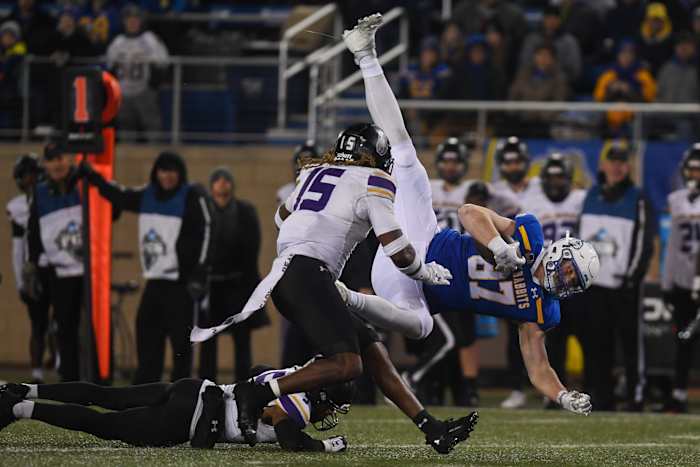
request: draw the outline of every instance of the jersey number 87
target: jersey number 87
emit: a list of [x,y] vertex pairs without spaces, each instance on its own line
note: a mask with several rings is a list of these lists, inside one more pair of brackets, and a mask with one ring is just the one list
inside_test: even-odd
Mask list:
[[[478,255],[473,255],[468,258],[468,272],[470,280],[470,297],[474,300],[481,299],[504,305],[516,305],[513,283],[507,274],[495,270],[493,266]],[[486,282],[496,286],[498,290],[481,286],[480,282]]]

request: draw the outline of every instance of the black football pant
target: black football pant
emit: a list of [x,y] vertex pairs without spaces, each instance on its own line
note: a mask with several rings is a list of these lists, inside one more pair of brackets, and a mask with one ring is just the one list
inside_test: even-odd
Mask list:
[[677,332],[681,331],[686,328],[691,321],[696,317],[699,305],[691,299],[691,291],[675,287],[672,292],[671,298],[674,309],[674,320],[676,327],[676,332],[675,336],[676,344],[675,367],[675,376],[674,387],[678,389],[687,389],[689,373],[692,363],[693,352],[695,344],[699,340],[697,332],[690,340],[685,341],[678,339]]
[[514,390],[522,391],[526,380],[527,374],[520,347],[519,336],[519,323],[506,321],[508,331],[507,350],[507,358],[508,376],[511,389]]
[[37,270],[42,289],[42,295],[36,300],[30,299],[27,304],[28,313],[30,318],[31,329],[30,346],[30,355],[32,368],[41,368],[43,365],[43,357],[46,343],[46,339],[49,323],[49,310],[51,302],[50,290],[51,272],[50,268],[42,267]]
[[80,379],[79,350],[79,330],[83,300],[83,276],[61,278],[52,273],[50,283],[50,291],[51,303],[57,325],[57,331],[58,351],[60,358],[59,374],[62,381],[75,381]]
[[613,369],[616,363],[616,350],[618,338],[622,347],[627,387],[626,399],[628,403],[643,403],[644,379],[644,354],[640,323],[641,319],[640,300],[640,289],[615,289],[593,286],[583,295],[585,308],[584,315],[584,343],[585,364],[589,369],[586,373],[593,379],[589,385],[592,391],[593,406],[598,410],[615,410]]
[[[200,327],[212,327],[220,324],[233,313],[241,311],[248,298],[248,294],[237,290],[236,281],[211,282],[209,297],[209,309],[206,314],[202,313],[202,318],[199,324]],[[251,327],[244,322],[231,327],[228,331],[233,338],[234,346],[235,376],[234,380],[239,381],[247,379],[252,365],[251,340]],[[217,375],[217,336],[216,336],[201,344],[200,355],[199,378],[216,381]]]
[[[119,440],[135,446],[171,446],[188,441],[191,420],[196,406],[202,381],[193,379],[185,379],[172,383],[157,383],[119,388],[100,386],[89,383],[76,382],[38,386],[38,398],[61,402],[66,404],[48,404],[37,402],[31,418],[62,428],[85,432],[106,440]],[[111,412],[101,412],[88,408],[89,404],[112,410]]]
[[567,386],[566,369],[567,345],[569,335],[575,335],[581,340],[580,326],[582,326],[581,317],[582,319],[580,301],[583,297],[575,296],[560,301],[560,322],[558,326],[546,332],[546,348],[550,366],[554,369],[562,383]]
[[183,282],[170,280],[149,280],[146,284],[137,314],[136,323],[138,366],[134,379],[134,385],[160,381],[163,373],[166,337],[169,339],[173,353],[172,381],[190,377],[192,362],[192,347],[189,340],[189,335],[192,325],[194,308],[193,302]]

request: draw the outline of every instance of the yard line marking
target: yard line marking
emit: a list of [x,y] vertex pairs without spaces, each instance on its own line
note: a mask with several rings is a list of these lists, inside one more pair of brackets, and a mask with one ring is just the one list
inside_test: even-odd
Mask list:
[[669,438],[676,439],[696,440],[700,440],[700,435],[668,435]]
[[[481,449],[525,449],[529,448],[544,449],[568,449],[591,448],[647,448],[670,447],[688,447],[684,444],[674,443],[611,443],[597,444],[593,443],[585,444],[538,444],[534,446],[531,444],[480,444],[472,441],[466,446]],[[349,449],[356,448],[364,449],[371,448],[391,448],[404,449],[421,447],[429,450],[429,447],[423,444],[355,444],[349,443]]]

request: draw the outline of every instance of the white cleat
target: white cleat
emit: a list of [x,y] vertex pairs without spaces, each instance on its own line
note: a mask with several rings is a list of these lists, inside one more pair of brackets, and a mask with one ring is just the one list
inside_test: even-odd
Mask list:
[[508,398],[507,398],[501,403],[501,407],[505,409],[514,409],[523,408],[526,404],[526,396],[524,392],[516,390],[511,392]]
[[343,34],[343,39],[347,47],[355,55],[355,62],[359,64],[360,59],[366,56],[376,56],[375,43],[375,33],[382,23],[382,16],[379,12],[375,14],[359,19],[356,26],[351,30],[345,30]]

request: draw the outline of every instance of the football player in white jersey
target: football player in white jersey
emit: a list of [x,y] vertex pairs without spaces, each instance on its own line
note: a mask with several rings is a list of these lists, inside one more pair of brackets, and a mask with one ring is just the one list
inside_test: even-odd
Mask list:
[[[540,220],[545,241],[554,242],[564,237],[569,233],[574,237],[578,236],[577,226],[586,193],[584,189],[573,189],[573,165],[560,153],[555,152],[548,156],[542,167],[540,174],[541,183],[536,189],[530,190],[523,200],[523,205]],[[570,334],[577,334],[579,327],[577,323],[579,301],[574,297],[560,302],[561,316],[560,325],[546,334],[547,353],[552,367],[566,385],[566,374],[565,367],[567,339]],[[558,408],[547,398],[544,403],[547,408]]]
[[[9,383],[0,387],[0,430],[19,419],[32,419],[65,429],[85,432],[106,440],[119,440],[134,446],[157,447],[173,446],[189,441],[194,448],[212,448],[217,442],[241,444],[246,443],[238,426],[238,408],[233,395],[236,385],[217,385],[208,380],[182,379],[172,383],[156,383],[114,388],[83,382],[52,384],[21,384]],[[256,441],[263,443],[278,443],[284,449],[294,451],[338,452],[346,450],[347,442],[342,435],[323,440],[316,440],[303,431],[311,423],[319,432],[334,428],[338,422],[338,413],[346,414],[355,391],[354,383],[341,383],[314,390],[281,396],[265,406],[257,430]],[[258,383],[269,382],[298,371],[301,367],[270,369],[259,367],[251,381]],[[94,405],[111,411],[97,411],[87,407]],[[63,404],[44,403],[43,399]]]
[[[264,384],[243,383],[236,386],[235,395],[239,409],[239,425],[246,440],[253,446],[256,441],[256,429],[261,410],[272,400],[285,394],[303,391],[356,378],[363,371],[357,334],[348,309],[335,285],[347,259],[357,244],[373,229],[387,256],[408,280],[415,283],[448,284],[452,274],[436,263],[424,264],[422,250],[416,250],[404,235],[394,215],[395,184],[390,174],[393,166],[393,150],[385,133],[376,125],[365,123],[354,125],[341,132],[334,147],[319,160],[303,168],[296,188],[276,213],[276,222],[280,229],[277,242],[278,255],[269,274],[258,286],[241,312],[227,319],[222,325],[206,330],[195,328],[190,335],[193,342],[205,340],[231,325],[245,319],[261,307],[271,295],[279,310],[290,321],[301,328],[306,336],[325,358],[314,362],[294,373]],[[426,326],[432,326],[432,319],[427,315]]]
[[[680,332],[676,337],[675,368],[674,386],[670,399],[664,404],[663,411],[682,413],[688,412],[688,381],[694,348],[700,334],[697,329],[688,329],[691,322],[699,317],[700,301],[700,237],[700,143],[695,143],[684,155],[680,171],[686,186],[669,194],[668,201],[671,218],[671,229],[666,251],[662,282],[665,303],[672,310],[677,328]],[[679,334],[685,331],[687,335]]]
[[13,176],[20,193],[9,201],[6,208],[11,225],[12,241],[12,263],[16,286],[20,299],[27,307],[31,325],[30,348],[30,355],[32,370],[32,380],[36,382],[43,382],[43,359],[46,336],[49,324],[49,296],[48,292],[50,272],[47,266],[46,258],[42,258],[38,267],[32,267],[28,262],[28,248],[26,240],[26,234],[29,215],[29,201],[35,185],[42,173],[38,158],[35,154],[29,153],[19,157],[15,163],[13,171]]

